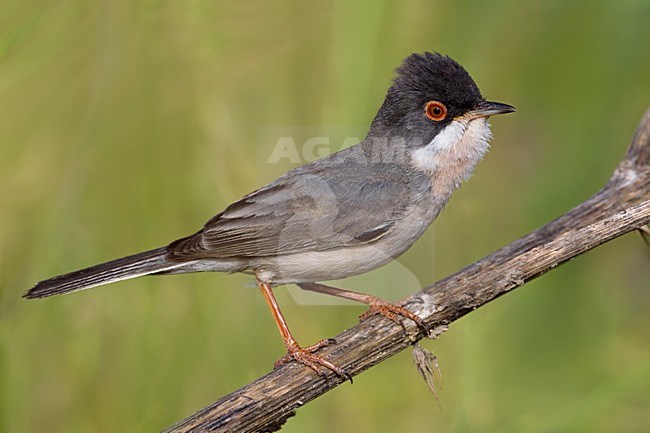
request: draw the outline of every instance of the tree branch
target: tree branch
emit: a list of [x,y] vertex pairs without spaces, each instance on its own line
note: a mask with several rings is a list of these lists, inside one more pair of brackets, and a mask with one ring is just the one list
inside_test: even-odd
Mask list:
[[[650,107],[642,119],[624,159],[618,166],[605,187],[581,204],[546,225],[406,299],[406,307],[423,318],[432,329],[444,330],[448,324],[492,300],[584,252],[624,234],[644,226],[650,222]],[[292,361],[171,426],[166,432],[216,432],[237,431],[241,432],[276,431],[301,406],[342,383],[342,379],[329,372],[326,381],[307,368]],[[403,350],[426,336],[413,325],[408,325],[408,336],[401,327],[383,318],[375,316],[338,335],[335,344],[320,351],[325,357],[351,374],[356,375]]]

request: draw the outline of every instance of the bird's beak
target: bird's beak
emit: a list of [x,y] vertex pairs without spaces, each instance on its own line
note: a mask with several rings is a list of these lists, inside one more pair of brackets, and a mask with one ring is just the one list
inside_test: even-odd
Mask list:
[[508,113],[516,111],[514,107],[507,104],[495,102],[487,101],[482,101],[472,110],[465,115],[472,119],[487,117],[494,115]]

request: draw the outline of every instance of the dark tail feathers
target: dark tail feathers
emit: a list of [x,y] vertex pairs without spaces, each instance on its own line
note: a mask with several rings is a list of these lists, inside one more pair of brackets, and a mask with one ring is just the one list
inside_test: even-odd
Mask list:
[[179,262],[172,262],[166,259],[167,247],[153,250],[133,255],[48,279],[40,282],[23,295],[24,298],[42,298],[67,293],[127,279],[169,270],[181,266]]

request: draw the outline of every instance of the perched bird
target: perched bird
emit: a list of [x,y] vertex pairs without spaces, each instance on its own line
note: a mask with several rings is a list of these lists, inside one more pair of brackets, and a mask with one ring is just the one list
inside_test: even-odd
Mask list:
[[370,271],[398,257],[418,239],[439,214],[456,188],[469,177],[488,149],[490,137],[488,116],[515,111],[511,105],[486,101],[466,70],[448,56],[427,52],[408,56],[396,70],[396,75],[365,139],[356,145],[292,170],[269,184],[241,198],[210,219],[201,230],[164,247],[126,257],[41,281],[25,294],[25,298],[41,298],[75,291],[145,275],[208,271],[252,273],[270,308],[288,351],[282,362],[292,358],[321,373],[322,366],[347,378],[346,371],[313,352],[329,342],[325,340],[306,349],[299,346],[289,330],[272,291],[272,286],[293,283],[303,288],[359,301],[370,305],[369,314],[379,313],[394,321],[403,316],[425,326],[420,318],[406,309],[373,296],[322,285],[319,281],[338,279]]

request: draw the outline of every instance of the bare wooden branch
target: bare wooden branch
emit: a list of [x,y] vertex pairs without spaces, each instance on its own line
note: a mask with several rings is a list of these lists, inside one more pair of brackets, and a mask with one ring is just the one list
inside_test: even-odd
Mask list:
[[[443,332],[448,324],[494,299],[582,253],[628,232],[641,228],[650,222],[650,107],[640,122],[624,160],[620,163],[605,187],[586,201],[548,224],[406,299],[406,306],[420,316],[437,332]],[[342,379],[330,373],[325,380],[306,367],[292,361],[171,426],[166,432],[265,432],[277,430],[298,408],[340,384]],[[352,375],[356,375],[403,350],[426,336],[414,326],[408,328],[408,336],[400,326],[380,317],[373,317],[336,336],[336,343],[319,352]]]

